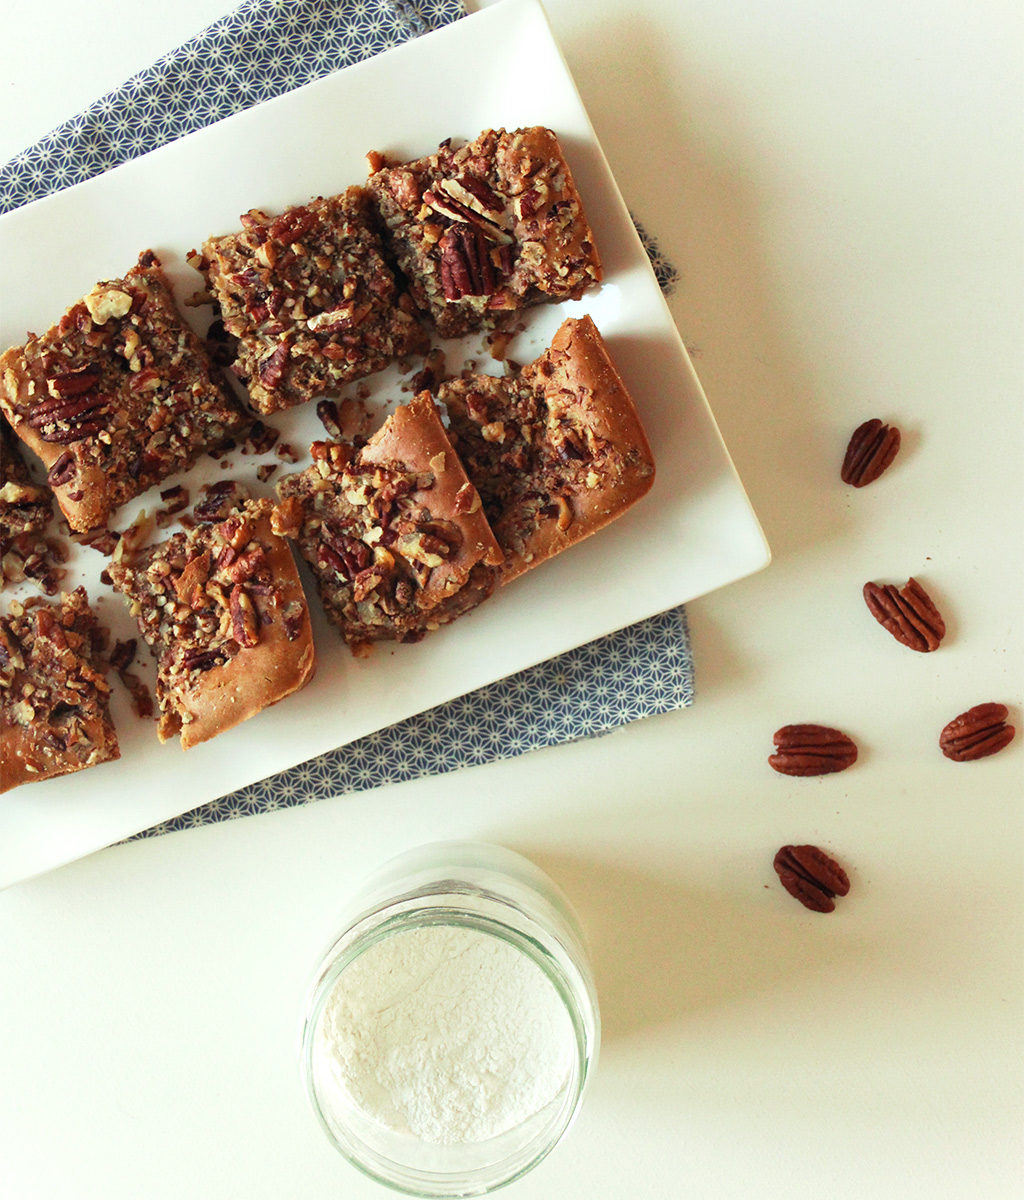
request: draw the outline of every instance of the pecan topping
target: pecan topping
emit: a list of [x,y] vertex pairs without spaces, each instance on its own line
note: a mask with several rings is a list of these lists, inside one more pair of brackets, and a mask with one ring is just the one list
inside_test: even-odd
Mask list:
[[939,743],[943,753],[947,758],[957,762],[971,761],[997,753],[1008,745],[1015,737],[1015,726],[1006,723],[1008,711],[1005,705],[992,702],[975,706],[955,718],[944,727],[940,735]]
[[261,382],[269,389],[275,389],[281,382],[290,351],[288,341],[282,341],[275,349],[260,362],[258,370]]
[[316,414],[329,436],[336,439],[340,439],[342,435],[340,423],[340,416],[337,403],[329,399],[323,399],[316,404]]
[[289,211],[276,218],[270,225],[268,231],[270,237],[282,244],[288,245],[296,242],[316,224],[316,215],[308,209],[300,208]]
[[[197,591],[202,595],[203,586],[209,577],[211,565],[211,552],[207,549],[187,562],[174,585],[177,596],[183,603],[190,604]],[[201,605],[191,605],[196,608]]]
[[865,601],[872,615],[898,641],[916,651],[929,652],[937,649],[945,633],[944,621],[928,594],[912,576],[900,590],[893,585],[881,585],[871,582],[864,585],[863,592]]
[[137,639],[133,638],[124,641],[118,640],[110,654],[109,659],[111,667],[119,673],[127,670],[132,664],[135,658],[137,650]]
[[243,647],[250,648],[256,646],[259,640],[259,619],[250,597],[241,584],[235,584],[229,596],[229,610],[231,617],[233,638]]
[[816,846],[810,845],[793,846],[782,846],[775,856],[773,866],[786,890],[806,907],[816,912],[827,913],[835,910],[835,896],[846,896],[850,889],[849,877],[838,863]]
[[38,431],[44,440],[58,444],[67,444],[98,432],[105,425],[102,419],[106,405],[106,398],[94,392],[84,392],[80,394],[52,398],[36,405],[26,418],[27,424]]
[[481,502],[479,494],[471,482],[467,482],[460,487],[455,497],[453,509],[456,514],[471,513],[477,512],[481,506]]
[[52,396],[63,398],[77,396],[95,389],[100,379],[100,370],[87,367],[77,371],[61,374],[50,378],[47,382],[49,390]]
[[181,512],[187,507],[189,500],[188,490],[182,484],[160,491],[160,497],[165,503],[167,513],[174,514]]
[[64,486],[69,483],[75,477],[77,469],[75,460],[71,451],[66,451],[54,462],[47,475],[47,483],[52,488]]
[[320,560],[326,565],[330,566],[346,579],[352,579],[371,564],[373,556],[371,550],[365,543],[342,530],[334,522],[324,521],[321,530]]
[[495,291],[496,283],[487,240],[480,231],[462,226],[450,229],[440,240],[442,286],[446,300],[458,300],[467,296],[489,296]]
[[256,544],[242,554],[230,547],[226,548],[236,555],[228,562],[218,562],[233,583],[252,582],[268,576],[269,572],[269,567],[265,553],[261,545]]
[[901,435],[897,427],[888,425],[876,418],[865,422],[856,429],[850,439],[841,469],[841,477],[844,482],[858,488],[865,486],[877,480],[893,461],[900,447]]
[[858,753],[855,742],[839,730],[812,724],[795,724],[780,728],[773,737],[777,752],[769,757],[769,764],[779,773],[798,776],[815,776],[844,770],[856,761]]
[[473,225],[486,235],[490,241],[505,245],[511,244],[513,239],[504,227],[508,222],[502,201],[485,182],[467,174],[457,180],[447,179],[440,181],[439,190],[423,192],[423,201],[437,212],[455,222]]
[[201,524],[212,524],[223,520],[247,498],[247,491],[243,485],[233,480],[224,480],[208,485],[202,487],[203,496],[193,507],[193,518]]
[[182,661],[182,665],[185,671],[205,671],[225,662],[224,654],[216,650],[202,650],[192,649],[185,652]]

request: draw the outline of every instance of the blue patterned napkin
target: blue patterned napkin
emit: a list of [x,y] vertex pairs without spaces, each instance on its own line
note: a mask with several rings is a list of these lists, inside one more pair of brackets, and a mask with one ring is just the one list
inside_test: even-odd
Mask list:
[[[681,607],[604,637],[228,795],[137,835],[146,836],[283,807],[518,755],[535,749],[605,732],[623,724],[693,703],[693,667],[684,612]],[[0,168],[0,213],[79,182],[188,133],[464,16],[463,0],[247,0],[240,7]],[[639,230],[662,287],[668,290],[677,276],[650,236]]]

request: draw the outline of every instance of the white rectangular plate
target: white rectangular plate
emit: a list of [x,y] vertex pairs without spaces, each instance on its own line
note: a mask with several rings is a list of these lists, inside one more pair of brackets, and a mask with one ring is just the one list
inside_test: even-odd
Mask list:
[[[122,748],[122,760],[63,778],[18,788],[0,798],[0,887],[64,863],[341,744],[750,574],[768,564],[768,549],[575,88],[536,0],[510,0],[215,125],[94,179],[0,219],[4,290],[0,346],[22,343],[26,329],[42,332],[98,280],[124,274],[144,247],[158,251],[182,301],[201,283],[183,260],[208,236],[235,230],[240,213],[257,206],[273,212],[363,180],[368,149],[412,158],[432,151],[443,138],[469,139],[486,127],[548,125],[561,137],[605,263],[607,281],[580,301],[532,311],[509,353],[520,362],[536,356],[565,316],[591,313],[639,407],[654,451],[658,475],[651,493],[615,525],[515,583],[456,625],[413,646],[380,645],[366,660],[356,660],[313,608],[319,663],[316,678],[304,691],[185,756],[175,743],[160,745],[150,724],[134,718],[119,687],[114,707]],[[67,587],[83,583],[116,638],[135,634],[122,601],[99,582],[102,557],[84,548],[73,557]],[[285,440],[301,450],[323,432],[311,405],[273,419]],[[256,460],[232,453],[230,473],[209,460],[187,476],[193,500],[208,479],[253,476]],[[463,348],[482,371],[502,372],[477,338],[449,347],[448,368],[459,368]],[[395,371],[370,381],[375,399],[399,396]],[[120,529],[139,507],[160,505],[153,492],[118,515]],[[486,61],[487,71],[472,71],[472,87],[450,86],[470,65]]]

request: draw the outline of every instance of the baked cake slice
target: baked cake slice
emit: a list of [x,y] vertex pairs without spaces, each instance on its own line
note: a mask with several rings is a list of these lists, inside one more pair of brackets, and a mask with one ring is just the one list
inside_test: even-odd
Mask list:
[[107,638],[90,607],[83,587],[53,602],[34,599],[25,604],[14,602],[0,618],[0,792],[25,783],[67,774],[120,757],[117,736],[109,714],[109,688],[98,661]]
[[158,733],[162,741],[178,734],[184,750],[220,734],[303,687],[313,675],[315,660],[308,609],[290,549],[270,528],[271,502],[245,499],[234,511],[220,519],[173,534],[166,542],[140,550],[123,550],[130,540],[122,538],[108,568],[114,587],[123,594],[157,660]]
[[233,369],[248,388],[252,405],[265,415],[337,391],[348,383],[385,368],[395,357],[426,349],[426,333],[409,312],[383,256],[366,190],[354,187],[341,194],[290,208],[275,218],[255,209],[242,216],[242,231],[208,239],[192,262],[204,276],[221,312],[225,330],[235,350]]
[[483,508],[506,558],[497,571],[503,584],[592,534],[623,513],[652,487],[654,462],[640,417],[592,319],[567,319],[557,331],[549,349],[518,373],[503,377],[472,375],[442,383],[437,394],[449,413],[451,439],[481,497]]
[[100,283],[47,332],[0,356],[0,407],[19,437],[41,458],[48,471],[47,480],[72,530],[84,531],[105,525],[116,508],[167,476],[190,467],[203,452],[221,445],[247,422],[198,338],[179,314],[156,254],[146,250],[124,278]]
[[294,539],[314,571],[327,615],[340,628],[346,641],[359,653],[375,640],[414,641],[479,604],[493,590],[493,568],[503,557],[481,509],[480,499],[452,448],[429,392],[421,392],[408,404],[397,408],[362,449],[345,442],[316,442],[311,448],[313,466],[281,481],[275,527]]
[[390,163],[381,153],[371,153],[369,185],[385,226],[387,242],[409,283],[410,293],[422,311],[429,314],[442,337],[457,336],[483,326],[500,314],[541,302],[579,298],[587,287],[602,280],[601,263],[574,179],[555,133],[540,126],[513,130],[486,130],[471,142],[458,148],[445,141],[435,154],[407,163]]

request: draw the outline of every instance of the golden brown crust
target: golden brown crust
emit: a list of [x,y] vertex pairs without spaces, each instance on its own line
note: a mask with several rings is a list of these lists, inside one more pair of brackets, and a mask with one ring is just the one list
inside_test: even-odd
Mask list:
[[477,495],[452,447],[431,394],[426,391],[417,394],[410,403],[397,408],[361,451],[361,461],[378,466],[388,462],[401,462],[408,471],[432,475],[433,482],[429,492],[421,489],[412,494],[413,502],[427,506],[436,514],[459,514],[457,523],[464,538],[453,555],[432,571],[427,586],[421,594],[420,608],[428,608],[448,597],[465,583],[472,568],[480,562],[492,567],[502,562],[504,556],[485,517]]
[[[315,656],[310,619],[295,564],[288,544],[271,532],[269,514],[255,522],[253,535],[267,546],[266,554],[275,583],[281,590],[280,608],[292,601],[302,601],[302,614],[298,636],[289,642],[281,622],[262,630],[258,646],[242,650],[227,662],[201,675],[196,686],[190,691],[179,693],[178,701],[183,711],[180,723],[180,742],[185,750],[210,739],[246,720],[297,691],[310,681],[315,671]],[[183,719],[185,713],[191,714],[191,720]],[[173,731],[161,734],[162,738],[170,736]]]
[[654,460],[637,409],[608,353],[605,343],[592,319],[587,315],[579,319],[569,318],[557,330],[548,352],[524,370],[523,378],[541,390],[550,415],[566,419],[614,447],[628,452],[628,459],[607,467],[596,484],[576,489],[566,495],[573,517],[565,529],[562,511],[543,519],[520,547],[508,553],[500,573],[502,585],[594,533],[619,516],[649,491],[655,478]]
[[440,385],[439,396],[449,411],[452,440],[482,498],[484,510],[506,557],[497,574],[504,584],[593,533],[624,512],[650,489],[654,476],[653,458],[638,413],[591,318],[567,319],[558,330],[549,349],[519,373],[503,377],[463,376]]

